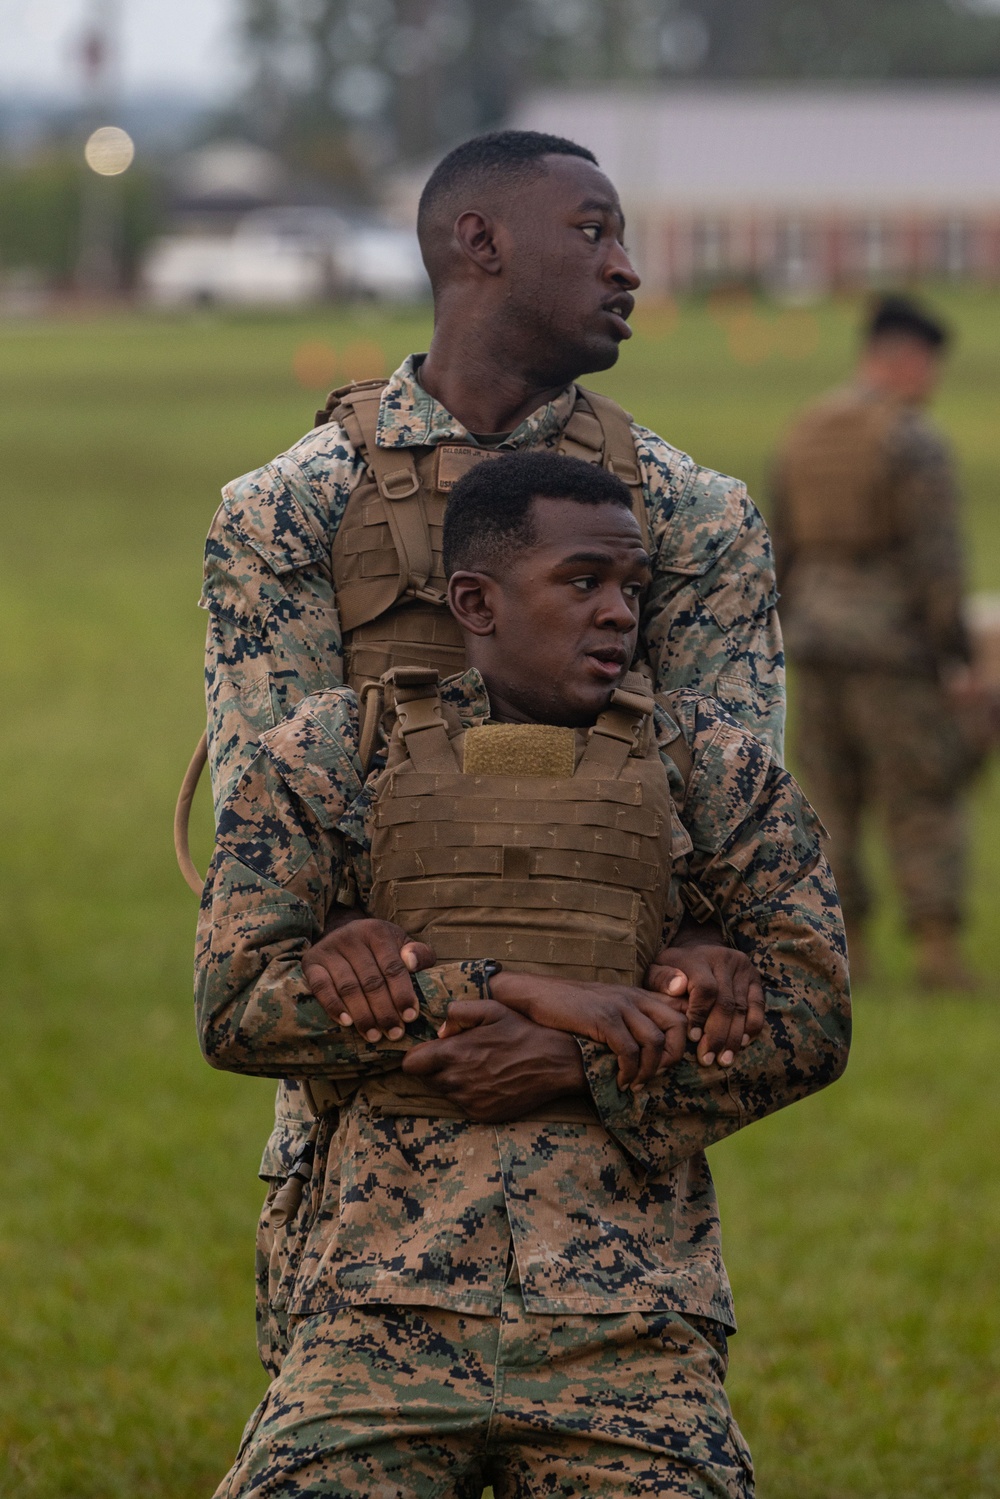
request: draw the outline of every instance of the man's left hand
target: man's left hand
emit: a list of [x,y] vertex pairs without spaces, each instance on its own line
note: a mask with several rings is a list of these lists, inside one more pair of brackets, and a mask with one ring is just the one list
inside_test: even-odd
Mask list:
[[587,1093],[582,1054],[573,1036],[537,1025],[494,1000],[455,1000],[449,1008],[449,1023],[461,1025],[461,1033],[445,1039],[421,1043],[408,1052],[402,1064],[404,1072],[425,1078],[431,1087],[460,1106],[474,1120],[485,1123],[503,1123],[529,1116],[536,1109],[566,1094]]

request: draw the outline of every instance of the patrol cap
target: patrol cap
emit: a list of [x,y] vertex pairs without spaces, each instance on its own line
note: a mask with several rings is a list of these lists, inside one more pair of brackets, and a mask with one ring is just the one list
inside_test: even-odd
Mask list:
[[872,307],[865,331],[868,342],[884,336],[904,336],[918,339],[934,350],[942,350],[950,343],[951,333],[947,326],[914,298],[900,294],[890,294],[879,298]]

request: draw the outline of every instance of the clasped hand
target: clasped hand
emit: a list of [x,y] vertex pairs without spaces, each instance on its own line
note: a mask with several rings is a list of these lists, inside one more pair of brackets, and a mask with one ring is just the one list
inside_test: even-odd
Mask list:
[[[695,1043],[700,1064],[728,1067],[761,1030],[764,1019],[763,989],[756,970],[744,954],[703,937],[660,952],[646,977],[646,988],[501,972],[491,981],[492,1002],[456,1001],[438,1032],[439,1040],[413,1048],[403,1066],[442,1084],[430,1065],[436,1056],[479,1058],[483,1036],[474,1045],[441,1047],[484,1025],[495,1026],[504,1018],[496,1003],[541,1030],[585,1037],[607,1046],[617,1057],[619,1087],[642,1088],[662,1069],[681,1060],[688,1042]],[[400,1039],[419,1010],[411,976],[436,961],[428,944],[412,940],[399,926],[369,917],[346,917],[303,955],[302,966],[307,983],[330,1017],[346,1027],[352,1025],[370,1042]],[[565,1047],[544,1046],[539,1036],[532,1055],[563,1063],[558,1092],[568,1092]],[[508,1041],[523,1036],[521,1027],[500,1026]],[[502,1039],[494,1030],[490,1043]]]

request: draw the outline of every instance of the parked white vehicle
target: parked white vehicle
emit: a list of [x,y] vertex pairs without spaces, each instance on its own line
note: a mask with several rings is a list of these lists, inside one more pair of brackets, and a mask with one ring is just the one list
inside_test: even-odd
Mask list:
[[251,237],[263,234],[328,256],[337,290],[346,295],[411,301],[428,296],[430,289],[414,230],[349,216],[334,209],[292,206],[254,210],[246,214],[236,228],[236,238]]
[[143,266],[142,285],[149,300],[157,307],[221,304],[294,306],[319,300],[330,293],[329,276],[323,257],[308,248],[298,247],[277,239],[258,237],[175,235],[161,238],[152,245]]
[[338,296],[410,301],[426,297],[430,289],[413,232],[368,221],[352,220],[332,209],[301,207],[256,209],[243,216],[232,235],[174,235],[161,238],[151,247],[144,264],[142,280],[147,297],[155,306],[170,307],[195,304],[298,305]]

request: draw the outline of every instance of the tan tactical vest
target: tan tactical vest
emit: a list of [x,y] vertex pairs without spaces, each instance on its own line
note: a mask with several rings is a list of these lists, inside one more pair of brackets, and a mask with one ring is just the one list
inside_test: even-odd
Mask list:
[[[442,705],[435,671],[401,668],[390,674],[396,712],[386,767],[375,793],[370,915],[400,923],[411,936],[431,943],[440,962],[491,957],[508,969],[605,982],[641,983],[661,944],[671,872],[671,804],[667,776],[652,734],[653,699],[644,677],[629,674],[591,731],[543,725],[489,725],[463,730],[453,710]],[[367,1101],[385,1113],[464,1118],[464,1111],[416,1077],[397,1071],[364,1080]],[[309,1091],[316,1114],[344,1105],[357,1086],[311,1079]],[[536,1118],[592,1122],[597,1114],[586,1099],[561,1099],[538,1110]]]
[[873,399],[853,389],[836,393],[807,412],[794,427],[785,446],[781,468],[787,507],[787,527],[797,556],[813,554],[824,560],[853,560],[890,548],[899,540],[900,521],[892,498],[893,478],[888,438],[900,410],[896,401]]
[[[509,456],[509,450],[450,443],[412,448],[381,448],[376,441],[380,402],[386,381],[376,380],[334,390],[316,421],[340,423],[366,463],[366,474],[349,499],[332,548],[333,581],[345,647],[345,683],[358,691],[397,665],[432,667],[443,677],[464,669],[464,650],[460,631],[446,606],[446,583],[442,562],[442,528],[448,493],[474,463]],[[628,413],[607,398],[576,388],[576,404],[559,442],[558,453],[605,465],[628,485],[647,548],[649,535],[643,488]]]
[[670,797],[666,773],[652,735],[653,696],[641,675],[629,675],[591,731],[544,725],[497,724],[462,730],[455,717],[443,709],[434,673],[394,671],[396,718],[386,768],[375,793],[370,914],[392,921],[432,945],[440,962],[490,956],[511,969],[608,982],[640,983],[660,946],[670,874]]

